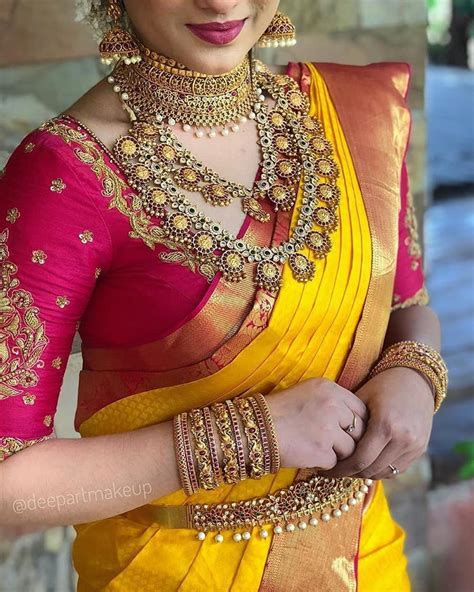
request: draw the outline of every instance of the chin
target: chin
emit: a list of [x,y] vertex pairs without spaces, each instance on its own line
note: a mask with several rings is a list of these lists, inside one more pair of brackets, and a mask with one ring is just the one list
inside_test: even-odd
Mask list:
[[191,69],[205,74],[216,75],[228,72],[237,66],[244,60],[252,45],[241,42],[237,44],[234,43],[220,46],[207,44],[203,42],[198,41],[189,44],[184,52],[180,61]]
[[245,58],[246,53],[224,58],[220,57],[204,58],[200,60],[195,60],[193,64],[188,66],[194,70],[205,74],[214,75],[224,74],[230,71],[240,64]]
[[239,52],[234,51],[230,52],[216,51],[212,51],[199,54],[195,54],[187,60],[183,60],[183,63],[189,68],[193,70],[204,74],[215,75],[226,73],[238,66],[245,58],[247,51]]

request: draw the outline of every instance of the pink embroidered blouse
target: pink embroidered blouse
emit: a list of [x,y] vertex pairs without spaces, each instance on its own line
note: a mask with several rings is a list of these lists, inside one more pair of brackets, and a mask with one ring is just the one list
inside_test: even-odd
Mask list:
[[[74,133],[78,133],[90,149],[84,151],[46,127],[40,128],[27,136],[13,153],[0,177],[0,259],[1,263],[0,324],[0,461],[30,445],[54,436],[53,422],[64,373],[76,329],[86,347],[124,348],[147,343],[167,335],[196,314],[210,289],[209,279],[197,270],[193,261],[155,238],[148,232],[146,220],[124,199],[132,190],[106,150],[75,120],[62,118],[61,122]],[[426,302],[420,250],[416,240],[416,226],[409,193],[407,172],[404,166],[400,212],[398,261],[393,301],[394,308]],[[251,224],[258,224],[248,216],[238,234],[241,238]]]

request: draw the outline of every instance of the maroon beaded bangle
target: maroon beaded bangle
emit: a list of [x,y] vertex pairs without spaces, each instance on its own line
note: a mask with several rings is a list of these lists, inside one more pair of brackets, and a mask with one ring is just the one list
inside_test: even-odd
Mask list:
[[233,429],[234,433],[236,446],[239,469],[239,476],[241,480],[246,479],[248,475],[247,474],[245,454],[242,436],[239,425],[236,411],[234,406],[231,400],[226,400],[225,402],[227,406]]
[[185,455],[187,466],[191,487],[193,493],[199,490],[199,484],[196,472],[194,461],[192,448],[189,431],[188,422],[188,413],[183,411],[180,415],[183,438],[185,450]]
[[217,451],[217,445],[213,428],[212,424],[211,413],[209,407],[204,407],[202,410],[204,419],[211,459],[211,463],[214,475],[215,487],[220,486],[223,482],[223,477],[221,468],[219,463],[219,459]]
[[268,436],[267,431],[267,427],[263,415],[259,406],[257,402],[253,396],[249,396],[249,401],[252,406],[257,422],[259,428],[261,441],[264,455],[264,473],[269,475],[271,468],[271,456]]

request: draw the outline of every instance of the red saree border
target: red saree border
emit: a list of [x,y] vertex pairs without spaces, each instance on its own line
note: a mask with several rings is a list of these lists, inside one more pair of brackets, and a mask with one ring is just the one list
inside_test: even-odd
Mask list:
[[[398,245],[397,218],[400,205],[400,188],[403,162],[408,148],[412,119],[406,101],[411,75],[410,65],[403,62],[381,62],[364,66],[351,66],[329,63],[318,63],[317,67],[324,77],[331,96],[337,108],[348,143],[363,195],[367,197],[366,209],[372,236],[373,252],[372,276],[365,305],[352,348],[338,382],[341,386],[353,390],[365,379],[372,366],[380,354],[390,316]],[[395,130],[386,140],[393,140],[386,144],[372,129],[371,134],[363,133],[360,122],[351,117],[351,105],[357,104],[360,112],[377,114],[380,109],[376,107],[385,102],[390,95],[390,113],[393,123],[389,128]],[[395,152],[396,162],[393,167],[388,167],[385,157],[387,149]],[[368,93],[365,84],[361,84],[361,75],[365,75],[366,83],[374,82]],[[384,183],[376,183],[377,179]]]

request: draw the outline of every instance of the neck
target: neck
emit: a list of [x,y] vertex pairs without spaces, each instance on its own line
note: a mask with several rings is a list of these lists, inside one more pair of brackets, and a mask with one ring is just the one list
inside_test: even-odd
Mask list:
[[196,135],[210,133],[217,128],[234,130],[249,117],[254,116],[254,106],[258,98],[253,84],[252,63],[248,54],[239,65],[227,73],[216,75],[205,74],[190,69],[174,60],[153,51],[141,45],[142,60],[137,64],[119,64],[113,74],[115,89],[119,92],[132,117],[142,118],[149,114],[169,121],[171,125],[179,121],[187,132],[196,127]]

